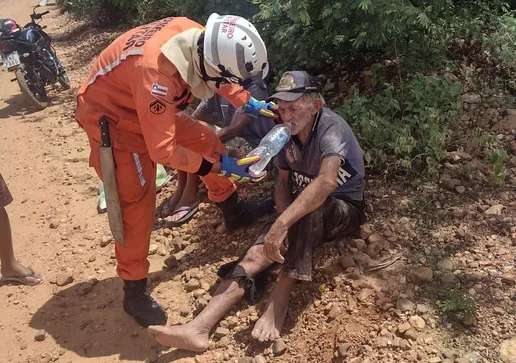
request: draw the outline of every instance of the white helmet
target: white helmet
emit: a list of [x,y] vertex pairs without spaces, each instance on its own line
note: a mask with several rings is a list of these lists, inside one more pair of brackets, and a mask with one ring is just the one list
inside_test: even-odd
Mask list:
[[239,83],[243,80],[257,75],[263,71],[268,71],[267,52],[266,47],[256,28],[248,21],[242,17],[230,15],[220,15],[214,12],[209,18],[205,27],[204,44],[204,56],[206,61],[214,68],[219,71],[221,76],[234,83]]

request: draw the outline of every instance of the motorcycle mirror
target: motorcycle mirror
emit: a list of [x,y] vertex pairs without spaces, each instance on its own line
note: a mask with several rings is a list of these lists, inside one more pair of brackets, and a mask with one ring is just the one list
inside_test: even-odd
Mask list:
[[41,0],[38,5],[42,7],[46,6],[48,2],[47,0]]

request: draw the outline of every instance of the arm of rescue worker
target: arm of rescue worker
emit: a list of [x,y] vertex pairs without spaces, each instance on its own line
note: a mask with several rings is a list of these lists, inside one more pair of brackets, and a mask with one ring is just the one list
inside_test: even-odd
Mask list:
[[179,98],[183,93],[184,89],[176,82],[149,65],[142,64],[138,68],[140,73],[133,75],[132,92],[135,98],[136,108],[142,131],[151,159],[155,162],[180,170],[201,175],[207,175],[210,171],[218,172],[221,170],[212,170],[214,165],[198,154],[177,144],[175,138],[176,128],[175,117],[185,117],[177,107]]
[[245,113],[251,114],[256,116],[260,115],[273,118],[277,118],[278,116],[274,111],[276,108],[274,103],[262,100],[258,100],[251,96],[250,92],[246,91],[242,86],[234,84],[226,84],[215,90],[216,93],[225,98],[236,108],[243,108]]

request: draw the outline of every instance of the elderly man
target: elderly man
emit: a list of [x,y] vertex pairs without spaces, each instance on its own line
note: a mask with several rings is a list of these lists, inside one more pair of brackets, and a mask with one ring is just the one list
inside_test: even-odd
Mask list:
[[[290,124],[293,137],[278,156],[279,175],[275,191],[276,207],[279,215],[266,224],[262,233],[239,260],[221,267],[219,274],[223,279],[208,306],[192,321],[183,326],[161,327],[149,327],[148,332],[161,344],[193,351],[205,351],[208,347],[209,333],[221,318],[238,302],[244,297],[252,303],[256,302],[262,294],[266,271],[274,262],[283,264],[282,273],[263,314],[254,327],[252,336],[262,342],[279,338],[288,308],[290,293],[296,281],[310,281],[312,277],[312,253],[323,242],[354,233],[365,220],[363,196],[364,184],[363,180],[364,174],[363,153],[350,127],[341,117],[324,107],[317,81],[305,72],[295,71],[285,73],[271,98],[277,100],[282,121]],[[298,196],[292,194],[294,181]]]
[[[275,126],[275,121],[268,117],[259,117],[244,113],[243,109],[237,109],[225,98],[220,95],[216,94],[214,96],[201,102],[192,115],[193,118],[214,129],[221,142],[225,144],[229,156],[239,159],[244,157],[260,143],[261,139]],[[199,177],[194,174],[177,170],[178,187],[175,193],[167,202],[163,210],[163,214],[167,221],[176,227],[188,222],[198,211],[197,195],[199,183]],[[267,88],[262,78],[264,73],[259,73],[258,75],[250,78],[243,88],[255,98],[262,100],[267,98]],[[221,127],[214,125],[213,121],[221,122]]]

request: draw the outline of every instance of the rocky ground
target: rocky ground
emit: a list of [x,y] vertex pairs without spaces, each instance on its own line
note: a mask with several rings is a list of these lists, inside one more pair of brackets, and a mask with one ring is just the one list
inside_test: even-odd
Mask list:
[[[84,134],[73,119],[74,93],[95,57],[120,31],[97,31],[74,22],[50,7],[51,15],[44,20],[69,71],[74,88],[71,92],[52,91],[53,106],[38,113],[30,109],[7,73],[0,74],[0,169],[16,200],[8,209],[19,259],[45,272],[46,284],[34,288],[8,285],[0,286],[0,362],[84,362],[146,361],[155,362],[296,362],[448,362],[516,362],[516,165],[509,163],[504,186],[494,186],[491,180],[492,170],[482,154],[466,148],[449,153],[443,165],[440,182],[386,175],[370,177],[367,183],[368,222],[358,237],[328,243],[317,252],[315,280],[296,286],[283,337],[271,345],[254,342],[249,335],[266,301],[251,307],[241,303],[218,325],[206,354],[195,355],[159,346],[121,310],[121,282],[116,278],[113,240],[110,236],[106,215],[96,213],[98,180],[88,165],[88,145]],[[202,196],[199,214],[188,224],[180,228],[167,228],[160,219],[161,202],[176,188],[174,179],[159,194],[157,217],[150,250],[152,294],[168,311],[170,324],[186,323],[207,304],[217,283],[217,267],[239,255],[258,233],[260,225],[230,234],[224,229],[219,211]],[[502,106],[484,106],[478,96],[465,96],[464,123],[492,129],[493,141],[514,155],[516,148],[516,113]],[[32,1],[22,0],[15,3],[0,0],[5,15],[22,20],[29,16]],[[272,192],[273,184],[270,179],[258,187],[241,189],[242,196],[254,199]],[[388,258],[393,264],[377,271],[374,266]]]

